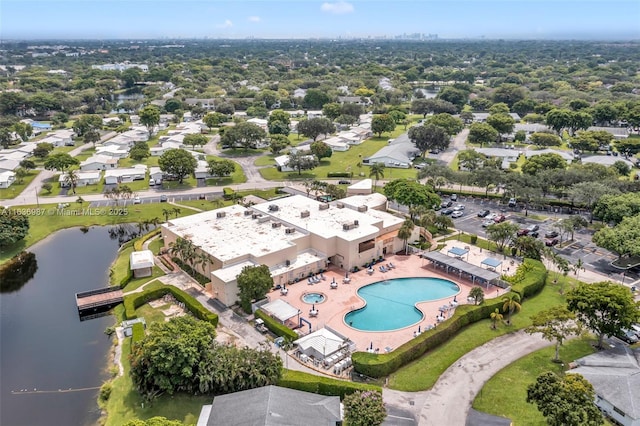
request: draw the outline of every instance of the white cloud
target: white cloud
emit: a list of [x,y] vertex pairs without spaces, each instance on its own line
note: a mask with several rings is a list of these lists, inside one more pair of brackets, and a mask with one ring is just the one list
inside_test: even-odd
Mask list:
[[258,16],[249,16],[248,19],[251,22],[256,22],[256,23],[261,21],[261,18]]
[[219,28],[229,28],[233,26],[233,24],[231,20],[228,19],[224,21],[225,22],[216,26]]
[[321,5],[321,11],[325,12],[338,15],[351,13],[354,12],[354,6],[350,3],[342,1],[337,2],[333,3],[326,2]]

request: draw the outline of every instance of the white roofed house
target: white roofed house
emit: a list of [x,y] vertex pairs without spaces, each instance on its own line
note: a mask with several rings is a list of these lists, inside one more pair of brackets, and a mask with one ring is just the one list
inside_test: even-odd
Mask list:
[[0,160],[0,172],[6,171],[10,171],[12,172],[16,170],[19,166],[20,161],[13,159],[7,159],[3,158],[1,159]]
[[212,177],[210,173],[209,172],[209,167],[207,162],[202,160],[198,160],[196,168],[194,172],[194,175],[196,179],[205,179],[210,178]]
[[49,134],[44,138],[38,141],[38,143],[51,143],[54,147],[69,146],[73,146],[74,144],[73,137],[75,133],[72,129],[65,129],[61,130],[57,130]]
[[[297,170],[289,166],[289,155],[282,155],[275,158],[273,159],[275,160],[277,169],[282,172],[292,172]],[[311,154],[304,156],[311,159],[315,159],[315,155]]]
[[15,180],[16,176],[15,172],[11,171],[4,170],[0,170],[0,189],[5,189],[9,187]]
[[25,159],[30,156],[28,152],[18,151],[20,150],[14,149],[4,149],[0,150],[0,159],[9,160],[14,160],[19,162]]
[[205,275],[210,274],[211,284],[206,287],[211,295],[228,306],[238,301],[237,276],[244,266],[268,265],[275,284],[285,284],[299,280],[327,267],[328,261],[344,269],[351,269],[386,253],[394,253],[402,248],[403,242],[396,237],[404,219],[381,211],[347,207],[343,204],[328,204],[297,195],[282,199],[265,202],[248,207],[234,205],[181,218],[171,219],[162,226],[162,233],[166,247],[179,237],[190,240],[201,251],[209,255],[211,262],[205,271],[201,265],[196,268]]
[[[101,178],[101,170],[95,170],[81,171],[76,171],[77,180],[76,183],[76,187],[81,187],[89,185],[98,184]],[[68,174],[64,173],[59,176],[58,181],[61,188],[71,187],[70,183],[67,179],[67,175]]]
[[115,145],[109,145],[107,146],[100,146],[96,147],[96,155],[102,155],[120,159],[128,157],[129,153],[129,148],[122,147]]
[[347,142],[347,140],[339,136],[334,136],[321,141],[323,142],[329,146],[334,152],[337,151],[345,151],[349,150],[349,145]]
[[104,176],[105,184],[110,184],[127,183],[132,182],[136,180],[144,180],[146,176],[146,172],[147,170],[145,165],[139,165],[129,168],[121,168],[116,169],[106,170]]
[[160,168],[155,166],[149,168],[149,178],[154,180],[156,184],[160,184],[163,180],[164,174]]
[[509,169],[511,163],[517,162],[518,158],[521,154],[521,152],[517,150],[501,148],[474,148],[475,151],[484,155],[489,158],[499,158],[502,160],[501,167],[503,169]]
[[420,153],[412,142],[408,141],[403,143],[398,143],[385,146],[373,155],[363,160],[363,164],[383,163],[386,167],[405,168],[410,168],[412,160]]
[[106,155],[95,155],[88,158],[80,163],[80,170],[84,171],[93,170],[103,170],[114,169],[118,167],[119,158]]

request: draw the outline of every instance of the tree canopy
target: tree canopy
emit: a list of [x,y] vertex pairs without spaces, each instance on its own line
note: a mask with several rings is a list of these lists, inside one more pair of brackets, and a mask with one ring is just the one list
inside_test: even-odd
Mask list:
[[80,164],[79,160],[73,157],[67,153],[56,153],[48,156],[44,163],[45,169],[50,170],[56,170],[62,172],[68,168]]
[[561,377],[552,372],[546,372],[537,377],[536,382],[530,385],[527,390],[527,402],[537,405],[538,410],[545,416],[548,426],[595,426],[604,424],[604,419],[599,409],[594,403],[595,393],[591,384],[579,374],[567,374]]
[[372,117],[371,128],[372,132],[376,134],[380,137],[383,133],[387,132],[391,132],[395,129],[396,123],[392,116],[388,114],[377,114]]
[[25,238],[29,230],[29,220],[28,216],[18,214],[14,209],[4,208],[0,208],[0,247],[5,247],[13,244]]
[[440,203],[440,197],[433,192],[433,188],[410,179],[397,179],[387,183],[384,187],[384,195],[390,200],[395,201],[399,204],[409,207],[411,213],[416,206],[423,206],[427,208],[432,208]]
[[180,184],[183,184],[184,178],[194,173],[197,166],[197,160],[187,151],[183,149],[170,149],[160,156],[158,160],[159,167],[163,172],[173,176],[178,179]]
[[387,415],[381,392],[375,391],[357,391],[346,396],[343,401],[345,413],[345,423],[351,426],[377,426],[383,423]]
[[593,236],[593,242],[599,246],[612,251],[620,257],[625,256],[640,256],[640,213],[634,216],[626,217],[618,224],[612,227],[606,226],[597,231]]
[[238,125],[226,129],[221,139],[222,146],[237,147],[235,146],[243,147],[247,151],[251,148],[256,148],[259,142],[266,138],[266,132],[259,126],[253,123],[244,122],[236,124]]
[[332,156],[333,152],[330,146],[325,143],[326,142],[320,141],[314,141],[310,146],[310,151],[320,160],[323,158],[328,158]]
[[251,312],[251,301],[262,299],[273,286],[273,279],[271,276],[269,269],[266,265],[261,265],[255,267],[247,266],[243,268],[237,279],[239,291],[238,295],[240,299],[240,304],[246,312]]
[[468,138],[469,142],[479,144],[481,145],[495,143],[499,135],[498,131],[487,123],[473,123],[470,127],[469,134]]
[[324,134],[325,135],[331,134],[335,131],[335,127],[331,121],[325,118],[312,118],[310,119],[302,120],[298,123],[297,127],[298,133],[306,137],[313,139],[315,142],[319,136]]
[[530,334],[540,333],[544,339],[551,341],[555,341],[555,361],[559,361],[559,350],[565,340],[571,336],[576,335],[581,333],[581,326],[575,322],[576,317],[575,314],[568,310],[566,306],[560,305],[539,312],[532,317],[532,325],[528,327],[525,331]]
[[415,126],[409,129],[408,136],[411,141],[421,153],[423,157],[425,156],[427,151],[434,150],[444,150],[448,148],[450,142],[450,138],[445,129],[439,126],[432,124],[427,124],[422,126]]
[[297,171],[300,176],[302,170],[311,170],[315,168],[318,164],[318,160],[314,155],[310,155],[305,153],[301,151],[289,152],[288,159],[286,165],[290,168]]
[[544,153],[546,154],[535,155],[528,158],[522,166],[522,172],[531,175],[537,175],[541,171],[545,170],[560,169],[566,168],[567,162],[559,154],[553,153]]
[[577,319],[589,329],[598,335],[598,347],[601,349],[604,335],[612,336],[618,334],[622,328],[627,328],[640,318],[640,303],[634,301],[633,295],[629,289],[621,285],[607,281],[595,283],[580,283],[567,293],[567,308],[576,315]]
[[160,120],[160,110],[156,106],[152,105],[148,105],[143,108],[139,113],[139,118],[142,125],[146,126],[151,135],[153,131],[153,128],[159,124]]

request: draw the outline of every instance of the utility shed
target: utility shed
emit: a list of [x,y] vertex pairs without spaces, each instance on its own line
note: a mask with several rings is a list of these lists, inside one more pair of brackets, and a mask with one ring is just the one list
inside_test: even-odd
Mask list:
[[154,258],[153,254],[151,250],[143,250],[141,251],[135,251],[131,253],[130,260],[130,268],[133,272],[135,278],[143,277],[147,277],[152,275],[152,269],[154,265]]

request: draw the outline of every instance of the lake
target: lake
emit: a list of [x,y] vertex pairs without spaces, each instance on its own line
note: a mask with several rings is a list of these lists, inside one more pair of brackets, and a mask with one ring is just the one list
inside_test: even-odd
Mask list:
[[[36,256],[38,268],[33,278],[18,290],[11,293],[0,293],[0,426],[93,425],[101,415],[96,401],[98,389],[83,389],[99,387],[108,376],[106,368],[112,341],[103,331],[114,322],[111,316],[80,322],[75,302],[75,292],[104,287],[108,284],[108,269],[116,256],[119,242],[110,238],[107,227],[93,227],[85,234],[77,227],[57,232],[30,249]],[[71,392],[58,392],[71,389]]]

